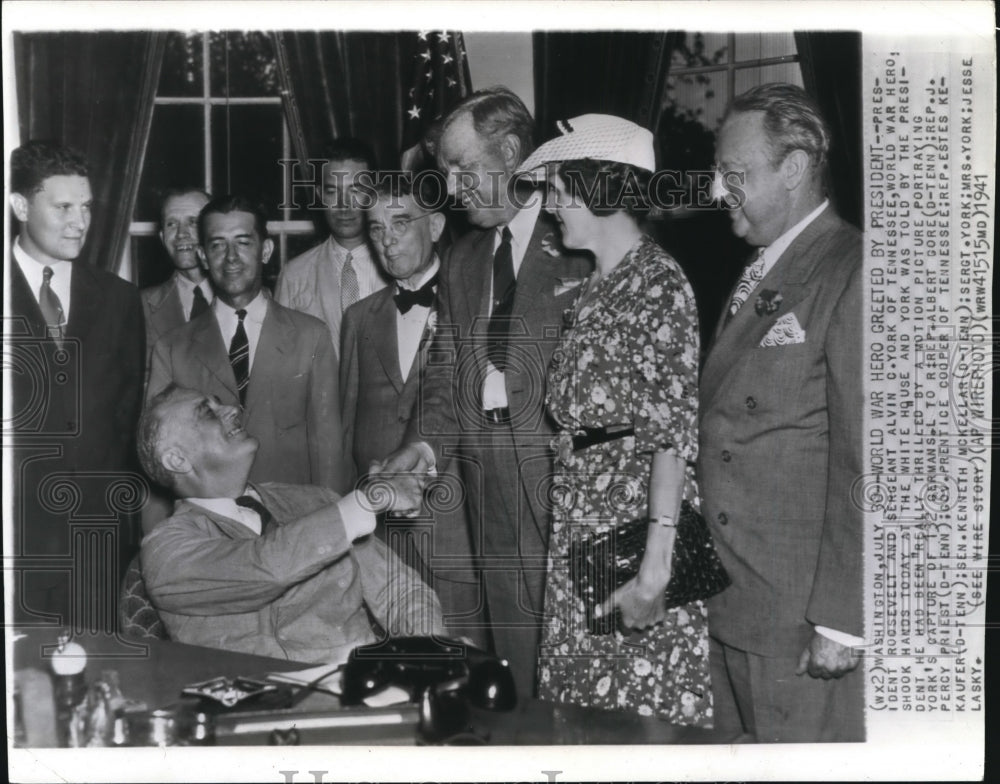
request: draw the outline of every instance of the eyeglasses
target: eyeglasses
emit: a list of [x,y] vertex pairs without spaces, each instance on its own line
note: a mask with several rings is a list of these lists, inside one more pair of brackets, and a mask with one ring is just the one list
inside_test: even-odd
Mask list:
[[[398,240],[405,236],[409,228],[411,223],[426,217],[433,213],[428,212],[421,215],[410,218],[399,218],[392,221],[389,226],[389,232],[391,237]],[[369,237],[376,242],[382,242],[386,234],[386,227],[381,224],[370,224],[368,228]]]

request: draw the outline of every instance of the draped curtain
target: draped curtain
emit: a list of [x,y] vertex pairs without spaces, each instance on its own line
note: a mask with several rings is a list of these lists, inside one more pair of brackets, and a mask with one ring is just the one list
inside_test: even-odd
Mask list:
[[660,102],[670,63],[670,56],[676,33],[666,32],[542,32],[533,34],[536,108],[536,122],[541,142],[555,135],[555,121],[591,112],[611,114],[626,118],[655,132],[660,112]]
[[299,160],[306,160],[331,138],[353,136],[372,143],[381,168],[398,167],[402,138],[402,122],[406,85],[400,75],[408,72],[416,50],[415,35],[373,32],[334,32],[298,31],[275,33],[276,47],[283,100],[292,138],[293,151]]
[[805,89],[818,102],[820,110],[831,127],[833,136],[829,157],[829,192],[839,214],[846,220],[861,228],[861,181],[863,165],[861,123],[861,34],[854,32],[808,32],[794,34],[799,54]]
[[21,141],[48,139],[77,149],[87,157],[95,203],[89,233],[81,260],[116,272],[125,247],[151,124],[153,105],[163,57],[164,33],[155,32],[57,33],[14,33],[16,83]]

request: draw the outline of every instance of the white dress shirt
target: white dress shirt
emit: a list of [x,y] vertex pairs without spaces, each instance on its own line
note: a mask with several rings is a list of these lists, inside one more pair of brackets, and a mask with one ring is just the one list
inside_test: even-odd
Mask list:
[[70,299],[72,267],[72,262],[66,261],[60,261],[47,265],[37,261],[24,250],[18,238],[13,245],[13,255],[37,303],[41,286],[43,282],[43,271],[45,266],[51,267],[53,273],[50,283],[50,288],[59,299],[63,310],[64,324],[68,323],[71,303]]
[[[247,334],[249,349],[249,368],[252,373],[256,349],[259,342],[263,323],[267,312],[267,298],[262,290],[245,308],[247,312],[244,321],[244,328]],[[237,328],[239,320],[235,310],[217,297],[212,305],[220,329],[226,351],[228,352]]]
[[[541,198],[536,198],[518,212],[506,227],[509,228],[512,236],[511,245],[515,278],[516,280],[541,209]],[[483,410],[508,407],[504,374],[489,362],[483,388]],[[502,233],[505,226],[496,227],[493,246],[494,256],[502,241]],[[491,311],[494,299],[491,274],[490,281],[490,295]]]
[[[354,491],[344,496],[336,502],[346,533],[352,541],[373,532],[375,528],[375,514],[359,499]],[[237,505],[234,498],[187,498],[186,500],[218,515],[223,516],[241,523],[259,535],[262,529],[262,523],[257,511]],[[249,484],[244,493],[262,502],[261,495]]]
[[194,302],[194,292],[195,288],[200,288],[207,303],[212,304],[214,297],[214,293],[212,289],[210,281],[206,278],[198,284],[193,283],[187,278],[179,273],[175,273],[178,295],[180,299],[182,310],[186,321],[190,320]]
[[[396,311],[397,344],[401,376],[405,382],[418,352],[425,330],[431,307],[426,307],[414,304],[406,314]],[[435,256],[431,266],[426,270],[415,286],[408,287],[399,282],[398,287],[417,289],[437,274],[440,267],[439,259]]]

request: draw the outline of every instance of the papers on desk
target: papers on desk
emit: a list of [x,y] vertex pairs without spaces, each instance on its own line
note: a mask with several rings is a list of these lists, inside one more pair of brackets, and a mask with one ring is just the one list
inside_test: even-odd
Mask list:
[[[271,673],[268,677],[269,681],[286,683],[301,686],[310,686],[312,690],[321,691],[339,696],[342,692],[342,678],[343,670],[339,669],[325,677],[321,677],[332,669],[332,665],[326,664],[297,671]],[[384,689],[366,698],[363,702],[369,707],[377,708],[408,703],[410,695],[405,690],[393,685],[389,685]]]

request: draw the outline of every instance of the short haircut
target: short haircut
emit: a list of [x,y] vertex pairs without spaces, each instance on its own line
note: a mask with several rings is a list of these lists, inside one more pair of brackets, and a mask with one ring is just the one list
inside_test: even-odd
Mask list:
[[534,150],[534,120],[524,103],[515,93],[505,86],[496,86],[474,92],[457,104],[442,122],[438,137],[445,132],[456,119],[466,114],[471,115],[473,126],[477,133],[486,140],[491,149],[497,151],[502,140],[507,134],[512,134],[519,139],[521,161],[525,160]]
[[340,137],[328,141],[321,150],[321,157],[326,161],[345,161],[350,160],[363,162],[368,170],[373,171],[377,169],[375,153],[371,145],[360,139],[353,137]]
[[802,150],[807,153],[814,168],[819,172],[824,168],[830,143],[830,131],[817,106],[802,88],[788,83],[768,83],[754,88],[734,98],[727,109],[723,121],[724,123],[732,114],[759,111],[763,113],[763,122],[771,152],[771,162],[775,167],[793,150]]
[[250,213],[254,218],[255,230],[262,242],[268,238],[267,227],[267,215],[262,205],[238,194],[229,194],[213,199],[202,208],[198,218],[198,231],[200,243],[205,244],[205,222],[208,215],[215,214],[226,214],[234,212],[243,212]]
[[201,195],[210,201],[212,197],[208,192],[201,188],[196,186],[181,186],[167,189],[163,194],[160,201],[160,222],[163,223],[163,211],[168,201],[174,198],[196,193]]
[[163,421],[162,408],[178,393],[186,390],[172,382],[147,403],[140,417],[137,429],[137,451],[141,466],[150,478],[159,484],[169,489],[173,489],[174,477],[159,461]]
[[48,141],[30,141],[12,151],[10,163],[11,192],[16,193],[29,198],[42,189],[45,179],[54,176],[89,176],[89,167],[83,155],[73,149]]
[[647,170],[616,161],[595,160],[589,158],[562,161],[557,165],[556,170],[568,192],[583,199],[588,210],[594,215],[603,217],[623,211],[638,222],[648,215],[651,207],[649,189],[652,173]]
[[[375,199],[410,197],[423,209],[432,212],[440,211],[446,202],[447,184],[440,173],[432,170],[418,172],[398,172],[384,173],[376,178],[373,188]],[[374,200],[368,207],[374,206]]]

